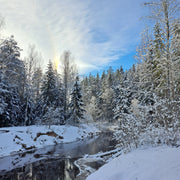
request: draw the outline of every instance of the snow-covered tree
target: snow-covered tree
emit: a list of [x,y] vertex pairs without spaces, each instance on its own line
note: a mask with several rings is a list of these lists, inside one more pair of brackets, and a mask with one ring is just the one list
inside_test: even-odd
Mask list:
[[33,97],[35,101],[39,96],[41,91],[42,77],[43,75],[41,67],[37,67],[39,68],[36,68],[33,74],[32,81],[33,89],[34,93],[34,97]]
[[1,99],[3,104],[4,104],[4,108],[1,108],[1,120],[4,121],[5,125],[7,126],[20,124],[22,122],[21,111],[21,102],[20,102],[24,93],[24,72],[25,74],[24,64],[22,60],[20,60],[20,49],[18,46],[16,41],[15,41],[13,36],[9,38],[4,40],[3,41],[0,46],[0,98]]
[[113,120],[113,100],[114,92],[112,88],[107,88],[101,95],[103,105],[102,103],[103,118],[103,120],[107,120],[108,122],[112,122]]
[[83,101],[85,105],[85,106],[89,104],[90,102],[91,95],[91,91],[89,83],[89,78],[86,76],[81,82],[82,91],[83,97]]
[[97,119],[97,115],[98,117],[97,111],[99,107],[97,107],[97,100],[95,96],[92,96],[91,101],[90,99],[90,103],[86,104],[85,111],[86,109],[86,113],[85,114],[88,120],[92,121],[96,121]]
[[176,22],[174,25],[173,32],[172,44],[171,49],[172,57],[171,55],[172,61],[172,80],[174,91],[174,99],[177,100],[180,98],[180,70],[179,72],[180,66],[180,22]]
[[80,120],[84,118],[84,114],[85,110],[84,109],[84,105],[82,99],[81,88],[79,82],[79,76],[76,76],[75,84],[74,84],[72,93],[71,94],[70,112],[70,116],[69,121],[76,124],[80,122]]
[[32,122],[34,118],[33,114],[34,109],[35,97],[35,88],[37,88],[33,86],[34,74],[35,73],[37,69],[37,65],[41,60],[41,58],[37,50],[36,50],[34,45],[30,45],[28,51],[28,56],[24,59],[26,66],[26,82],[25,86],[24,101],[24,106],[25,112],[24,116],[25,120],[25,124],[28,125],[32,124],[34,122]]
[[110,66],[107,72],[108,72],[107,75],[107,83],[106,83],[108,88],[112,88],[114,84],[113,70],[111,66]]
[[[49,60],[48,68],[46,72],[45,73],[44,78],[41,89],[41,95],[42,99],[41,99],[37,102],[37,106],[43,105],[42,106],[42,114],[45,121],[46,121],[47,117],[49,117],[50,111],[51,110],[52,117],[52,121],[54,121],[53,118],[54,111],[59,112],[59,124],[64,124],[64,111],[63,106],[64,104],[63,99],[64,91],[63,93],[62,83],[60,83],[60,81],[59,77],[57,73],[53,68],[52,62],[50,61]],[[57,117],[57,112],[56,115]]]
[[174,22],[176,22],[179,17],[180,14],[179,13],[180,5],[178,1],[176,0],[155,0],[157,1],[152,1],[148,3],[145,3],[145,5],[149,6],[151,10],[151,13],[149,17],[157,22],[158,21],[161,26],[163,30],[164,44],[164,52],[162,57],[162,64],[164,68],[164,70],[166,74],[166,80],[165,85],[166,83],[165,90],[165,96],[170,100],[174,100],[174,86],[172,74],[173,69],[172,68],[172,62],[170,48],[171,50],[171,45],[172,41],[171,41],[173,34],[173,28]]
[[47,106],[53,106],[53,105],[55,102],[55,95],[54,97],[56,86],[56,81],[55,74],[52,63],[53,62],[49,61],[47,71],[46,70],[43,82],[41,89],[42,93],[42,95],[44,102],[46,105]]
[[64,101],[63,99],[64,105],[65,121],[67,120],[68,114],[68,110],[70,98],[70,94],[72,89],[73,84],[74,84],[77,71],[76,68],[75,64],[73,63],[73,59],[72,59],[70,51],[65,51],[62,56],[61,61],[62,65],[61,69],[62,67],[62,78],[64,89]]

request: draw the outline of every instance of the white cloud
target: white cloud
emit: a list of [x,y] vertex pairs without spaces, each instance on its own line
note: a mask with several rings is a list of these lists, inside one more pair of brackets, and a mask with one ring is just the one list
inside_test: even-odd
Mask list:
[[139,25],[138,19],[141,13],[139,6],[140,0],[138,3],[132,0],[128,0],[125,2],[122,0],[85,0],[45,0],[41,1],[37,0],[0,0],[0,4],[4,4],[0,6],[0,11],[5,18],[6,22],[6,33],[14,34],[16,39],[20,42],[20,46],[26,50],[29,43],[36,44],[37,48],[41,51],[46,62],[50,59],[60,57],[64,50],[70,50],[80,68],[80,72],[83,73],[105,65],[117,59],[130,51],[130,47],[137,42],[137,39],[139,31],[137,30]]

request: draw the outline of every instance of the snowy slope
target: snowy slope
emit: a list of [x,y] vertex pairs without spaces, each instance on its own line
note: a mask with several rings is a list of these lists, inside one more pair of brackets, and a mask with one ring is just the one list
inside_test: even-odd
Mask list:
[[87,180],[180,180],[180,147],[178,148],[167,147],[163,146],[163,147],[152,148],[148,149],[139,149],[131,152],[127,154],[124,154],[113,160],[107,164],[102,167],[97,171],[88,177]]
[[[94,135],[99,132],[99,130],[92,126],[88,125],[84,125],[80,127],[78,127],[65,125],[63,126],[51,126],[50,130],[47,126],[36,126],[18,127],[0,128],[0,157],[12,154],[13,153],[17,153],[17,151],[25,151],[30,150],[34,148],[40,148],[44,146],[51,145],[64,142],[64,143],[76,141],[79,139],[82,139],[88,136]],[[51,132],[52,136],[46,134],[47,132]],[[41,134],[39,137],[37,135],[38,133]]]

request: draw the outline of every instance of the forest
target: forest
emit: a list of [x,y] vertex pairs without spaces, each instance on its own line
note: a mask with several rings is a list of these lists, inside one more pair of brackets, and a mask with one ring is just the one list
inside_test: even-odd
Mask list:
[[[59,125],[70,124],[78,126],[81,123],[91,123],[103,125],[117,124],[118,130],[117,136],[119,137],[121,146],[128,148],[137,147],[140,145],[148,143],[158,144],[162,143],[175,145],[179,139],[180,129],[180,33],[179,2],[171,0],[167,1],[164,0],[159,3],[145,3],[144,5],[149,9],[150,13],[148,17],[145,17],[145,24],[150,23],[151,25],[142,30],[141,37],[141,42],[137,48],[135,58],[137,63],[132,66],[129,70],[125,70],[121,67],[114,69],[111,67],[106,71],[101,74],[91,74],[83,77],[78,74],[78,66],[74,62],[70,51],[65,51],[60,58],[60,71],[50,59],[45,71],[41,65],[41,58],[40,54],[34,45],[30,45],[28,54],[23,60],[21,57],[21,49],[14,37],[4,38],[0,40],[0,127],[15,126],[44,125]],[[1,25],[3,25],[3,19],[1,19]]]

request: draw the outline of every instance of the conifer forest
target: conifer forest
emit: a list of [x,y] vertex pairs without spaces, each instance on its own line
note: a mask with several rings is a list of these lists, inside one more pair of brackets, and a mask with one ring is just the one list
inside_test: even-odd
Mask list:
[[2,36],[1,32],[4,28],[7,20],[0,15],[0,128],[6,127],[40,125],[47,125],[49,128],[54,125],[62,126],[67,125],[75,126],[79,127],[81,124],[94,125],[101,128],[115,125],[117,131],[115,135],[118,139],[118,147],[128,150],[146,145],[158,145],[163,144],[176,146],[180,140],[180,4],[178,0],[156,0],[150,2],[144,3],[142,8],[148,11],[148,15],[141,19],[144,25],[140,35],[140,42],[136,48],[136,52],[133,57],[135,61],[131,68],[127,69],[120,65],[115,68],[110,65],[106,70],[93,72],[85,75],[78,72],[79,68],[71,50],[66,50],[61,55],[59,59],[60,63],[58,69],[52,58],[51,60],[46,59],[46,67],[42,66],[43,62],[40,51],[35,45],[29,45],[28,51],[25,57],[20,56],[23,51],[12,32],[12,36],[6,37]]
[[[142,30],[141,37],[141,42],[137,48],[135,58],[138,61],[128,70],[124,70],[121,66],[114,69],[110,68],[101,74],[92,74],[82,77],[79,76],[77,70],[78,65],[73,62],[70,51],[65,51],[61,57],[62,66],[60,72],[57,71],[52,61],[50,59],[45,70],[41,66],[41,58],[34,45],[29,46],[29,51],[25,59],[21,59],[21,49],[13,36],[1,40],[0,49],[0,127],[11,126],[26,126],[34,124],[56,124],[60,125],[68,123],[75,124],[88,121],[97,122],[101,124],[106,123],[118,123],[120,128],[124,133],[122,138],[138,138],[140,134],[160,130],[164,133],[168,133],[172,138],[167,140],[175,141],[176,137],[175,132],[179,133],[180,101],[180,34],[179,3],[175,1],[171,2],[162,1],[158,4],[154,3],[146,3],[145,6],[150,9],[149,17],[146,17],[145,21],[152,21],[153,25]],[[1,19],[1,25],[3,25],[3,19]]]

